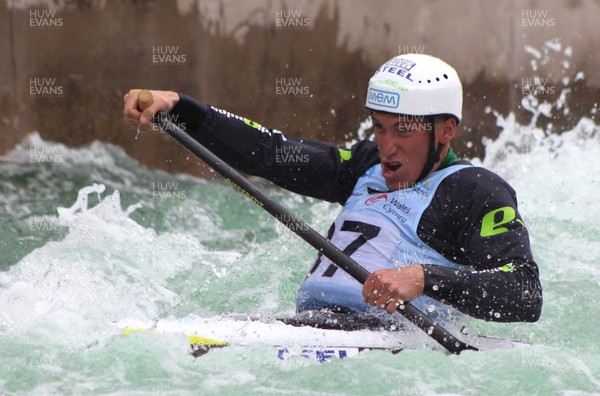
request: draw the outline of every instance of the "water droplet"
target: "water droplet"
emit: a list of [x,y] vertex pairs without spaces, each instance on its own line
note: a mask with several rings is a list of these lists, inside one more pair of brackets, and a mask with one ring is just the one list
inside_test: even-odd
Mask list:
[[438,285],[433,285],[432,288],[434,291],[438,291],[439,289]]
[[435,311],[435,306],[433,305],[429,305],[427,309],[427,311],[431,313]]

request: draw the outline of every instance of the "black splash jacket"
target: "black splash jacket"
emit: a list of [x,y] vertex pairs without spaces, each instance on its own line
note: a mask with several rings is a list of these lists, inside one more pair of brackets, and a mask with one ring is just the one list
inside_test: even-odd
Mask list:
[[[424,212],[418,227],[418,237],[450,261],[472,266],[475,271],[459,271],[434,265],[423,265],[425,272],[425,294],[476,318],[497,322],[536,321],[541,314],[542,294],[538,268],[533,259],[527,230],[519,217],[515,192],[505,181],[495,174],[482,168],[468,167],[448,176],[439,187],[432,202]],[[286,138],[281,132],[265,128],[249,120],[198,102],[180,93],[181,99],[168,116],[191,136],[232,166],[246,173],[264,178],[292,192],[344,205],[359,177],[372,166],[380,162],[378,150],[374,142],[365,140],[357,143],[349,150],[324,142]],[[445,166],[466,162],[458,161]]]

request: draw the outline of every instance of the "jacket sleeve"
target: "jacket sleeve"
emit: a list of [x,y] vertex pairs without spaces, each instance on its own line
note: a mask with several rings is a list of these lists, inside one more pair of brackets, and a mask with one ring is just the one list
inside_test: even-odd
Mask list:
[[425,294],[448,304],[471,316],[489,321],[508,322],[520,321],[531,322],[537,321],[541,314],[542,302],[542,292],[538,268],[533,259],[527,230],[518,212],[515,192],[506,182],[493,173],[481,168],[467,168],[456,173],[456,177],[445,180],[444,201],[440,202],[438,239],[456,241],[454,251],[445,251],[443,255],[450,256],[456,261],[472,266],[473,271],[461,271],[433,265],[425,265]]
[[287,138],[282,132],[274,129],[268,129],[250,120],[196,101],[188,96],[180,94],[180,100],[171,112],[169,118],[184,126],[187,133],[227,163],[245,173],[264,178],[290,191],[312,197],[342,204],[347,200],[357,179],[364,171],[365,166],[375,162],[378,157],[374,145],[367,142],[358,143],[350,149],[343,149],[334,144],[318,141]]

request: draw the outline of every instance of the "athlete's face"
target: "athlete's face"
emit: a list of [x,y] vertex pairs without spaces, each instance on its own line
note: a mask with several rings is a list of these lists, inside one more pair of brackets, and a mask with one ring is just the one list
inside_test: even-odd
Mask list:
[[409,187],[415,183],[426,164],[430,147],[431,127],[427,117],[421,116],[409,116],[378,112],[372,112],[371,116],[375,138],[379,150],[383,175],[388,188],[393,191]]

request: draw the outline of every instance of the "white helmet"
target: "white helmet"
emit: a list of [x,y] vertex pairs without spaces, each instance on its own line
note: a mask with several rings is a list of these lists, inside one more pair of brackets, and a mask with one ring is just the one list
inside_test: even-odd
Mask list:
[[428,115],[449,114],[454,116],[460,122],[462,115],[462,86],[456,71],[451,66],[439,59],[432,56],[421,54],[406,54],[392,58],[378,69],[369,81],[366,103],[368,109],[396,114],[415,115],[421,116]]

